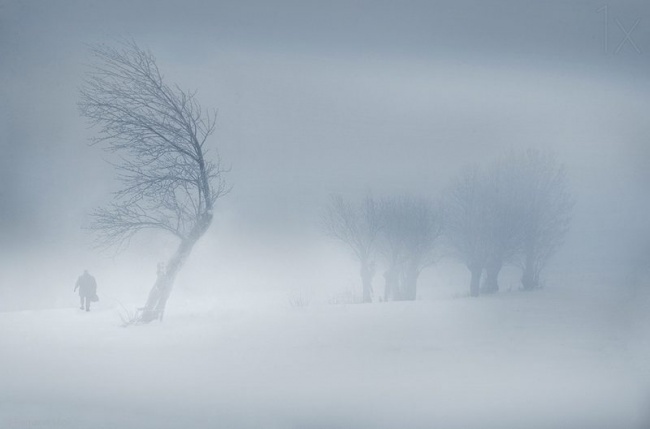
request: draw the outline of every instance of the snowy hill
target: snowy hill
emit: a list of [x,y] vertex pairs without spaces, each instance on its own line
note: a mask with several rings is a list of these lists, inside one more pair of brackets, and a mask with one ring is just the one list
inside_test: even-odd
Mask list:
[[645,411],[650,403],[650,363],[648,357],[647,325],[637,317],[637,307],[615,294],[545,290],[534,293],[511,292],[492,297],[358,305],[313,305],[302,308],[222,302],[205,311],[172,304],[164,323],[123,329],[116,308],[85,313],[75,308],[30,312],[0,313],[0,342],[2,349],[0,372],[0,428],[120,428],[483,428],[641,428],[648,424]]

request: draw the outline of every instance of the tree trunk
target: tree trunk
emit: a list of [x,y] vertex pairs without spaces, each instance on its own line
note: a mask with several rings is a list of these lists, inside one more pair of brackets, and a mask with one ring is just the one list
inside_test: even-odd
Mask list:
[[532,252],[527,252],[523,273],[522,276],[522,285],[524,290],[529,291],[533,290],[539,287],[539,275],[538,271],[535,266],[535,259]]
[[372,302],[372,285],[373,271],[369,262],[362,260],[360,273],[362,281],[362,302],[367,303]]
[[389,301],[393,300],[397,297],[398,291],[398,282],[399,282],[397,269],[391,268],[386,271],[384,275],[385,279],[384,301]]
[[145,306],[141,308],[141,313],[136,323],[148,323],[157,319],[162,320],[167,301],[171,293],[176,277],[196,243],[207,230],[210,225],[213,216],[208,212],[203,215],[187,238],[181,241],[175,253],[170,259],[162,272],[160,272],[156,281],[149,294]]
[[408,267],[404,277],[404,282],[402,290],[401,299],[404,300],[416,300],[417,292],[417,283],[419,275],[419,270],[414,266]]
[[170,259],[166,265],[164,271],[160,272],[157,279],[148,296],[147,302],[141,310],[141,314],[138,322],[143,323],[147,323],[157,319],[162,320],[166,304],[171,292],[176,277],[190,253],[195,242],[186,241],[181,242],[176,252]]
[[487,263],[486,268],[486,280],[484,285],[483,292],[488,293],[495,293],[499,291],[498,279],[499,273],[503,265],[501,258],[491,258],[491,260]]
[[539,277],[533,270],[526,267],[526,268],[522,276],[522,285],[524,290],[529,291],[539,288]]
[[483,269],[479,267],[470,268],[471,273],[470,290],[470,296],[475,297],[479,296],[480,290],[480,281]]

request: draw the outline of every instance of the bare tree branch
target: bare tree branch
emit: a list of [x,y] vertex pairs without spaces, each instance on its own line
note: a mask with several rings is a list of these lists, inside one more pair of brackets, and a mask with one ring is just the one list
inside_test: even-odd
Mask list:
[[205,111],[195,98],[196,92],[182,90],[178,85],[170,86],[166,84],[151,52],[142,49],[133,41],[123,41],[116,47],[101,45],[92,47],[91,52],[95,60],[81,89],[80,112],[100,131],[92,143],[104,145],[105,150],[118,154],[118,161],[114,163],[122,186],[114,195],[116,203],[95,213],[91,229],[95,231],[100,245],[110,245],[123,242],[143,228],[155,228],[170,232],[181,239],[187,238],[203,216],[210,214],[216,200],[228,191],[218,157],[216,161],[206,160],[204,145],[215,128],[216,112]]

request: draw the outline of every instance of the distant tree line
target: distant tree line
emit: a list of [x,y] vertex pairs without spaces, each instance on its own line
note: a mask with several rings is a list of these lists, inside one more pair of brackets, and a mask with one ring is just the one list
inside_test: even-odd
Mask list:
[[551,257],[560,247],[568,230],[574,200],[569,191],[565,169],[550,152],[529,149],[525,151],[513,151],[484,167],[476,165],[466,168],[452,180],[441,196],[433,200],[410,196],[398,196],[375,199],[370,193],[362,201],[350,201],[337,194],[332,196],[323,216],[324,231],[331,237],[345,244],[359,262],[363,302],[373,302],[373,281],[378,261],[383,267],[384,287],[383,300],[416,300],[418,279],[421,271],[432,265],[444,254],[450,255],[465,264],[470,273],[469,293],[472,297],[499,291],[498,278],[502,268],[507,264],[522,267],[521,286],[523,290],[534,290],[541,286],[540,275]]

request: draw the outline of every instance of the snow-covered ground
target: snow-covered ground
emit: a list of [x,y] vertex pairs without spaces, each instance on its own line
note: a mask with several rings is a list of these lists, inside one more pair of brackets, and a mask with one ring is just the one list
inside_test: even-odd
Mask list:
[[501,428],[648,428],[647,408],[650,404],[650,372],[648,330],[638,304],[632,305],[624,295],[602,291],[546,289],[535,293],[507,292],[493,297],[444,299],[365,305],[311,305],[297,309],[284,303],[276,305],[230,300],[207,306],[181,305],[182,298],[174,295],[164,323],[121,329],[118,308],[103,308],[87,313],[76,308],[0,313],[0,428],[104,428],[111,429],[180,428]]

